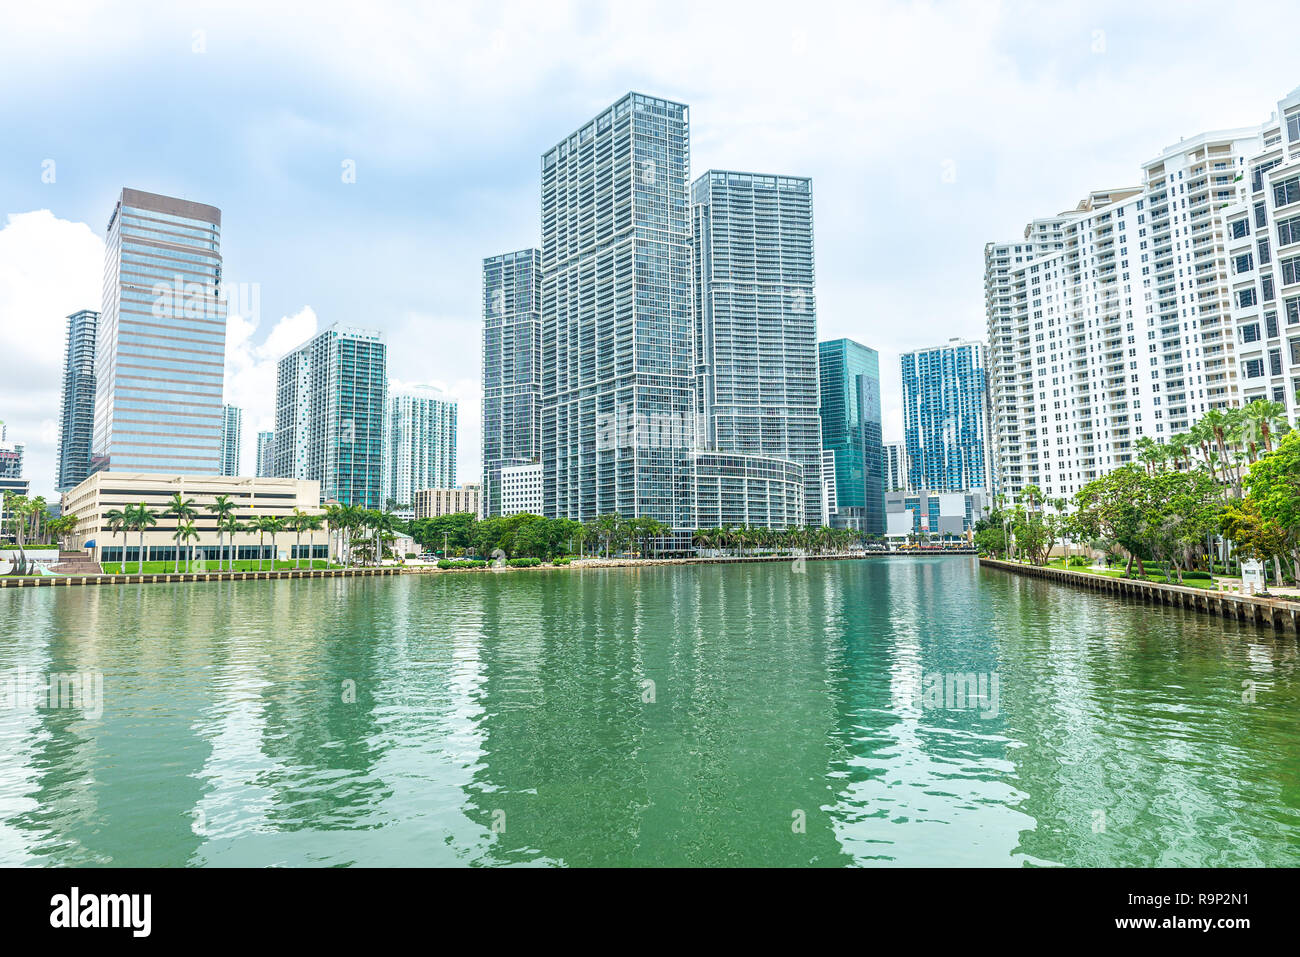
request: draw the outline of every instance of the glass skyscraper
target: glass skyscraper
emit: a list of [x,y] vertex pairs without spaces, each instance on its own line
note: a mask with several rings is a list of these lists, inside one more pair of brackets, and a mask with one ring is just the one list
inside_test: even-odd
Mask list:
[[799,465],[804,489],[805,517],[785,524],[822,523],[822,439],[819,406],[818,355],[814,279],[812,186],[809,178],[710,170],[693,183],[692,194],[695,245],[695,334],[696,400],[701,419],[701,440],[708,450],[770,457]]
[[457,430],[457,404],[431,386],[411,386],[390,395],[384,445],[384,506],[412,513],[416,491],[431,488],[451,488],[456,482]]
[[240,446],[242,435],[242,412],[240,408],[230,405],[224,405],[222,409],[221,462],[220,474],[224,476],[238,476],[240,472]]
[[831,517],[834,526],[852,528],[882,536],[885,531],[879,358],[876,351],[849,339],[838,339],[819,343],[819,354],[822,440],[825,449],[835,455],[834,483],[836,499]]
[[387,389],[386,345],[382,332],[351,328],[334,324],[282,358],[278,365],[274,462],[276,476],[319,481],[322,500],[373,509],[382,507],[383,452]]
[[918,491],[945,492],[981,491],[991,496],[993,492],[987,352],[983,342],[954,339],[945,345],[904,353],[901,358],[904,428],[909,474],[909,488]]
[[56,465],[56,491],[63,492],[75,487],[90,474],[96,394],[95,365],[96,342],[99,313],[91,310],[81,310],[68,316],[67,321],[58,450]]
[[92,470],[216,474],[220,473],[226,310],[222,299],[221,214],[214,206],[124,188],[108,222],[102,310],[98,325],[95,365],[96,393],[92,447]]
[[256,457],[256,477],[275,477],[274,448],[274,433],[271,429],[257,432]]
[[686,105],[630,92],[541,156],[542,264],[541,460],[543,467],[543,512],[548,516],[587,520],[613,512],[628,518],[648,515],[680,531],[694,528],[692,451],[695,444],[690,212],[688,206],[689,143]]
[[535,248],[489,257],[483,261],[483,316],[482,365],[483,372],[482,441],[482,512],[487,517],[503,514],[502,469],[531,465],[540,459],[541,381],[541,252]]

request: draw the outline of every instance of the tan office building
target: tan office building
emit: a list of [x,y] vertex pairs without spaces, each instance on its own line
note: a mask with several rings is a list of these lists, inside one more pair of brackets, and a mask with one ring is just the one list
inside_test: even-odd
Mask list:
[[[219,541],[215,515],[207,509],[221,495],[226,495],[236,506],[234,517],[244,525],[261,516],[291,518],[296,508],[313,515],[321,515],[319,482],[299,479],[120,472],[95,472],[62,496],[62,514],[77,518],[73,547],[84,547],[97,562],[121,562],[124,542],[122,531],[110,529],[106,513],[142,504],[153,511],[158,521],[144,532],[145,561],[175,561],[177,518],[167,512],[174,493],[191,502],[197,513],[192,522],[200,536],[194,543],[194,557],[217,561]],[[273,558],[270,537],[244,531],[233,534],[236,560],[257,560],[259,549],[265,559]],[[329,533],[325,527],[313,534],[302,534],[301,557],[328,558]],[[275,551],[288,560],[296,557],[294,532],[288,528],[276,536]],[[137,561],[141,533],[129,529],[125,534],[126,561]],[[183,561],[188,555],[189,542],[180,553]],[[226,546],[232,545],[232,534],[225,534]]]
[[481,485],[477,483],[465,483],[458,488],[417,490],[414,495],[415,519],[468,512],[478,515],[479,510]]

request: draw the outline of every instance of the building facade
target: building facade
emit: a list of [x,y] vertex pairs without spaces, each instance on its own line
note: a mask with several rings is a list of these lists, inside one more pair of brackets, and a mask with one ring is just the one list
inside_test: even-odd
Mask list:
[[222,409],[221,462],[220,474],[224,476],[237,476],[241,472],[242,409],[231,405],[224,405]]
[[1258,154],[1262,144],[1260,127],[1204,133],[1181,141],[1144,164],[1138,185],[1092,192],[1072,210],[1029,223],[1022,242],[988,244],[985,251],[986,308],[989,330],[997,488],[1014,499],[1030,484],[1049,497],[1070,497],[1088,482],[1135,459],[1138,438],[1163,441],[1185,431],[1207,411],[1236,405],[1240,398],[1232,315],[1234,299],[1221,209],[1247,201],[1247,158]]
[[[814,268],[812,185],[809,178],[711,170],[695,180],[692,189],[694,255],[696,406],[700,419],[698,442],[709,451],[793,462],[801,468],[806,516],[788,524],[818,523],[823,516],[822,454]],[[744,468],[746,494],[754,493],[756,503],[786,497],[784,490],[752,485],[759,476],[775,475],[782,484],[789,471],[777,462],[758,461]],[[729,486],[718,477],[697,474],[697,489]],[[715,458],[696,458],[697,472]]]
[[991,495],[993,489],[991,441],[989,431],[990,410],[985,344],[955,339],[942,346],[903,353],[900,358],[904,428],[909,488],[937,492],[977,490]]
[[970,541],[975,524],[987,515],[991,508],[991,498],[986,492],[953,492],[949,493],[893,491],[886,493],[887,538],[896,545],[909,540],[916,543]]
[[837,527],[854,528],[869,534],[884,535],[885,529],[879,360],[877,351],[848,339],[819,342],[820,410],[823,447],[834,455],[836,500],[831,522]]
[[264,430],[257,433],[256,455],[257,459],[256,473],[258,477],[270,477],[274,475],[275,464],[274,459],[274,430]]
[[384,497],[386,506],[404,512],[412,512],[415,490],[454,487],[456,480],[457,431],[457,404],[434,387],[418,385],[393,389],[389,397],[384,447]]
[[192,521],[199,536],[193,543],[195,559],[211,562],[216,571],[219,542],[223,537],[227,547],[226,556],[241,560],[271,560],[278,552],[282,558],[328,558],[328,530],[302,535],[300,547],[295,545],[296,534],[289,530],[279,534],[274,547],[255,531],[218,533],[216,515],[207,509],[221,494],[229,497],[236,507],[233,515],[242,525],[257,517],[291,518],[296,508],[310,515],[321,515],[318,483],[300,480],[157,473],[124,473],[97,471],[62,496],[62,514],[76,518],[76,527],[70,538],[86,546],[95,562],[122,562],[138,562],[140,554],[140,532],[113,530],[106,515],[142,504],[154,512],[158,522],[144,531],[145,561],[175,562],[179,554],[181,562],[189,557],[190,542],[177,546],[177,517],[168,513],[169,503],[175,493],[192,502],[197,514]]
[[282,358],[278,365],[274,461],[276,476],[318,482],[323,500],[375,510],[382,506],[383,451],[387,393],[386,342],[381,332],[334,324]]
[[884,459],[884,488],[886,492],[910,490],[909,480],[910,476],[906,444],[905,440],[884,443],[883,447]]
[[90,474],[96,397],[95,362],[96,341],[99,313],[91,310],[80,310],[67,317],[55,487],[60,493],[77,485]]
[[212,475],[220,471],[226,312],[223,300],[220,209],[199,203],[124,188],[109,220],[106,239],[103,309],[98,321],[95,366],[96,394],[92,443],[92,468],[120,471],[188,472]]
[[1220,211],[1226,243],[1240,400],[1244,404],[1261,398],[1281,404],[1291,425],[1300,427],[1300,87],[1279,102],[1278,108],[1261,132],[1261,151],[1247,159],[1246,197]]
[[[540,460],[541,390],[541,251],[533,248],[490,257],[483,261],[482,424],[482,506],[485,517],[503,514],[502,469],[527,466]],[[453,485],[454,481],[430,484]]]
[[417,490],[414,494],[414,518],[420,519],[452,514],[469,513],[478,515],[480,511],[481,484],[477,483],[465,483],[455,488]]
[[[542,506],[542,467],[540,463],[502,468],[499,474],[501,484],[500,491],[501,506],[498,514],[505,515],[524,513],[540,515]],[[486,509],[486,502],[481,506]]]
[[7,427],[4,422],[0,420],[0,479],[17,479],[22,478],[25,446],[18,443],[9,443],[7,436]]
[[631,92],[541,155],[542,269],[541,453],[544,515],[585,521],[610,512],[629,518],[651,516],[685,536],[694,528],[692,451],[695,447],[691,227],[688,203],[689,146],[687,106]]

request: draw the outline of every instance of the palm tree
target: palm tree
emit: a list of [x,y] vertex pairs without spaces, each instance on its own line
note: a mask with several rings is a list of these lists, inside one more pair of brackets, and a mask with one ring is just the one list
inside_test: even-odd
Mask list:
[[[276,548],[276,537],[286,529],[286,519],[280,515],[263,519],[259,524],[259,529],[270,533],[272,549],[272,569],[274,572],[279,553]],[[259,550],[259,569],[261,555]]]
[[139,533],[138,573],[142,574],[145,553],[144,534],[146,529],[157,524],[158,514],[147,507],[143,502],[135,506],[128,506],[126,511],[128,524]]
[[237,507],[227,494],[216,496],[212,505],[207,506],[208,511],[216,516],[216,522],[219,540],[218,571],[223,570],[222,567],[225,555],[224,536],[228,521]]
[[[174,567],[175,572],[179,572],[179,556],[186,543],[199,539],[199,533],[192,521],[182,521],[177,524],[176,532],[172,536],[177,543],[176,563]],[[187,558],[187,570],[191,569],[193,562],[192,553],[193,546],[191,545],[189,554]]]
[[300,520],[300,531],[308,531],[309,539],[309,568],[314,568],[314,533],[322,528],[323,524],[323,517],[319,515],[303,515]]
[[258,562],[258,569],[260,572],[263,568],[263,558],[265,535],[268,530],[269,524],[271,520],[271,516],[258,516],[250,520],[250,527],[258,533],[259,537]]
[[295,568],[301,568],[301,534],[305,529],[305,520],[310,516],[300,508],[295,507],[291,516],[288,521],[289,526],[295,533]]
[[1286,417],[1286,409],[1284,404],[1261,398],[1251,401],[1243,410],[1243,417],[1249,425],[1251,433],[1258,436],[1266,453],[1273,451],[1272,436],[1282,434],[1289,429]]
[[123,537],[123,549],[120,570],[124,572],[126,564],[126,540],[127,526],[126,513],[120,509],[110,509],[103,514],[103,524],[109,529],[111,534],[115,534],[120,531]]

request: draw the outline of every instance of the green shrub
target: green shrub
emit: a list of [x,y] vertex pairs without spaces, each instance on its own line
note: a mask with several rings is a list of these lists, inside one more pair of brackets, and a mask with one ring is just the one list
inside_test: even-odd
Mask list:
[[464,559],[454,560],[442,559],[437,562],[437,567],[441,569],[471,569],[482,568],[486,566],[487,562],[483,560],[468,560]]
[[537,558],[526,557],[522,558],[514,558],[507,560],[508,567],[517,568],[526,568],[538,566],[542,564],[541,559]]
[[1068,564],[1069,567],[1088,567],[1092,564],[1088,558],[1081,556],[1074,556],[1069,559]]
[[558,566],[563,566],[570,565],[572,561],[572,557],[566,556],[564,557],[560,557],[553,559],[552,564]]

